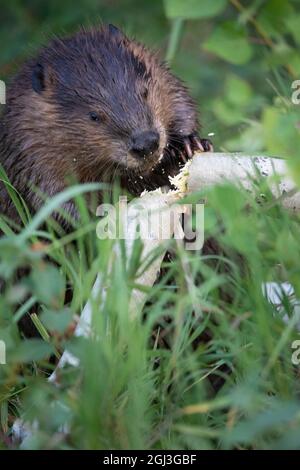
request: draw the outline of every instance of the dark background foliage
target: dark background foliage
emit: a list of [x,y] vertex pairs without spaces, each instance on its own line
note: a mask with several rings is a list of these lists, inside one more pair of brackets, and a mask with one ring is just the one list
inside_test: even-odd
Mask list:
[[214,141],[217,148],[227,150],[241,150],[249,152],[264,151],[283,156],[291,155],[296,142],[297,110],[290,105],[291,82],[300,76],[300,60],[298,52],[300,43],[299,23],[300,19],[300,5],[298,0],[255,0],[251,1],[227,0],[154,0],[83,0],[71,1],[13,0],[9,2],[1,0],[0,57],[0,78],[7,79],[23,60],[53,35],[67,34],[77,30],[80,25],[91,25],[112,22],[152,48],[159,49],[163,58],[168,58],[172,67],[180,77],[186,81],[199,105],[205,134],[214,133]]
[[[18,447],[12,439],[12,426],[19,415],[28,423],[40,423],[22,444],[25,449],[283,449],[300,448],[299,345],[299,324],[297,329],[300,293],[300,257],[299,214],[290,214],[272,197],[265,181],[258,178],[253,183],[253,193],[226,184],[192,196],[194,202],[205,199],[205,236],[214,238],[224,250],[224,257],[215,252],[214,264],[202,254],[184,251],[171,239],[169,249],[175,254],[166,271],[175,281],[163,278],[148,293],[148,301],[143,317],[131,317],[128,304],[142,265],[140,245],[128,261],[115,240],[100,240],[95,236],[97,220],[89,214],[81,197],[86,188],[79,185],[69,188],[64,198],[76,197],[81,217],[72,234],[65,234],[50,218],[51,211],[61,203],[55,198],[47,201],[39,213],[31,219],[16,194],[11,190],[12,198],[25,224],[16,235],[5,217],[0,217],[0,228],[6,236],[0,237],[0,277],[7,281],[0,295],[0,348],[6,345],[7,365],[0,364],[0,448]],[[299,104],[292,102],[292,83],[300,77],[300,0],[29,0],[0,0],[0,79],[7,81],[25,59],[53,36],[72,33],[82,25],[113,23],[152,48],[159,49],[176,73],[187,82],[202,112],[203,136],[213,133],[215,149],[268,154],[287,158],[294,177],[300,187]],[[79,315],[90,296],[97,272],[106,286],[94,303],[93,338],[75,338],[72,333]],[[44,378],[53,368],[53,357],[59,357],[65,348],[81,359],[78,367],[66,367],[59,374],[59,388]],[[283,295],[280,306],[272,305],[264,296],[262,286],[269,281],[280,287],[284,281],[294,288],[294,296]],[[20,337],[17,322],[24,316],[37,327],[41,337],[29,340]],[[29,266],[28,275],[16,280],[15,270]],[[74,295],[68,303],[64,302],[70,286]],[[33,309],[37,302],[40,307],[39,318]],[[39,225],[45,222],[47,228],[38,230]],[[88,188],[99,191],[99,185]]]

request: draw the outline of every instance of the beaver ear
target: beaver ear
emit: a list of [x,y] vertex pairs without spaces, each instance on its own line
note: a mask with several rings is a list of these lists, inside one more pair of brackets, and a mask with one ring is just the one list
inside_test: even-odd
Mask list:
[[40,63],[36,63],[32,71],[32,86],[33,90],[37,93],[41,93],[45,88],[45,79],[44,68]]
[[48,70],[40,63],[36,63],[33,68],[32,73],[31,79],[32,83],[32,87],[35,92],[40,94],[53,82],[53,78],[52,73]]
[[109,34],[113,37],[117,39],[124,39],[124,36],[122,32],[115,26],[111,24],[109,24],[108,27]]

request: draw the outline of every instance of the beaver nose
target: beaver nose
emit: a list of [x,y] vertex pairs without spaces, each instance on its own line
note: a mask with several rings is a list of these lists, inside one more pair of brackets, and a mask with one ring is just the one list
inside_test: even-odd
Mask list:
[[131,141],[130,152],[138,157],[145,157],[152,154],[158,149],[159,145],[159,133],[156,131],[150,130],[152,131],[145,131],[141,133],[135,134],[132,136]]

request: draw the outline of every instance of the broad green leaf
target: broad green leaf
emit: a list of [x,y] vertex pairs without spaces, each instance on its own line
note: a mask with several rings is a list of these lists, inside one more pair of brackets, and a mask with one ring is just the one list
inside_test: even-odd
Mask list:
[[269,66],[273,68],[281,66],[291,66],[295,71],[295,73],[300,74],[300,64],[299,55],[296,49],[291,47],[286,43],[282,41],[277,44],[268,54],[267,59]]
[[247,82],[236,75],[230,74],[226,80],[224,90],[224,97],[223,101],[218,98],[212,102],[212,108],[216,116],[224,123],[228,125],[232,125],[243,122],[245,115],[245,107],[248,105],[252,98],[252,94],[251,89]]
[[258,153],[262,151],[264,147],[263,142],[263,138],[262,133],[263,131],[261,123],[256,121],[252,121],[248,123],[244,131],[242,128],[240,133],[236,133],[228,140],[226,140],[225,146],[227,151],[239,151],[244,152],[248,154],[253,154]]
[[296,416],[299,415],[299,404],[291,401],[284,403],[277,403],[277,406],[272,409],[262,410],[254,416],[241,421],[230,431],[226,437],[227,443],[234,442],[246,443],[253,442],[253,439],[259,440],[263,434],[271,430],[274,432],[275,429],[281,430],[285,427],[291,427]]
[[225,95],[228,101],[234,105],[239,107],[247,105],[251,99],[252,95],[251,87],[247,82],[236,75],[232,74],[228,76],[225,85]]
[[227,0],[185,0],[187,1],[179,0],[164,0],[165,8],[167,17],[173,19],[179,17],[185,19],[195,19],[211,17],[220,13],[226,6]]
[[6,237],[0,238],[0,251],[1,255],[0,264],[0,276],[4,279],[8,279],[17,268],[30,262],[36,260],[40,257],[39,253],[29,249],[25,243],[20,242],[14,235],[10,237]]
[[242,110],[235,106],[234,106],[226,100],[215,99],[212,103],[212,109],[214,113],[218,118],[221,121],[226,125],[230,126],[241,122],[244,116]]
[[63,303],[65,286],[65,282],[58,269],[54,266],[50,264],[42,263],[33,270],[28,279],[27,282],[33,293],[38,300],[39,301],[53,308],[57,308]]
[[285,20],[295,14],[291,3],[286,0],[268,0],[263,6],[257,19],[258,23],[263,31],[269,35],[276,36],[280,36],[281,33],[285,33]]
[[290,65],[297,75],[297,77],[300,77],[300,60],[299,53],[295,50],[294,49],[293,54],[291,54],[289,63]]
[[299,152],[300,144],[300,126],[299,113],[295,112],[285,112],[278,108],[269,106],[264,111],[262,120],[263,124],[264,138],[265,143],[268,153],[279,156],[288,158],[288,163],[292,171],[292,175],[299,186],[300,186],[300,156]]
[[18,347],[16,347],[14,351],[10,353],[8,353],[8,357],[10,362],[18,362],[25,363],[33,361],[38,361],[44,359],[52,354],[54,350],[52,346],[44,341],[39,339],[32,339],[28,340],[21,341]]
[[300,44],[300,29],[299,25],[300,21],[300,15],[299,13],[294,15],[288,16],[285,20],[285,26],[288,30],[289,32],[293,34],[295,40]]
[[48,309],[44,311],[41,315],[41,320],[45,327],[50,331],[56,331],[60,333],[65,331],[72,321],[73,313],[70,309],[66,308],[60,311],[56,311]]
[[251,59],[253,51],[246,34],[245,30],[238,25],[232,22],[227,22],[217,26],[203,46],[204,49],[233,64],[237,64],[238,65],[247,63]]

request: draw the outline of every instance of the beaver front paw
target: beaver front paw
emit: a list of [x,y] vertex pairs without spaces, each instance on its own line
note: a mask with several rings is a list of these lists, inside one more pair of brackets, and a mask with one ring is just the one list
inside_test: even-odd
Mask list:
[[204,150],[204,152],[213,152],[214,150],[212,142],[208,139],[205,139],[201,138],[200,141],[202,146]]
[[192,158],[193,154],[195,151],[206,152],[212,152],[213,150],[213,146],[210,140],[208,139],[204,139],[200,138],[197,134],[191,134],[183,139],[183,146],[181,150],[180,155],[181,159],[185,162],[189,159]]
[[179,168],[190,159],[192,158],[194,153],[198,151],[203,152],[213,152],[213,147],[212,142],[208,139],[202,139],[195,133],[186,136],[184,136],[176,139],[172,139],[167,146],[167,154],[173,158],[173,162],[177,161],[179,165]]

